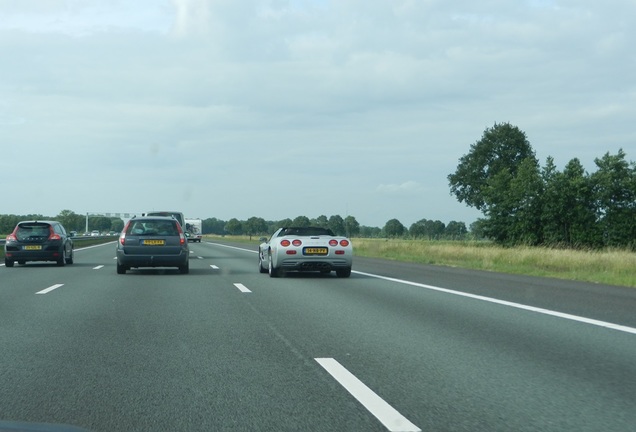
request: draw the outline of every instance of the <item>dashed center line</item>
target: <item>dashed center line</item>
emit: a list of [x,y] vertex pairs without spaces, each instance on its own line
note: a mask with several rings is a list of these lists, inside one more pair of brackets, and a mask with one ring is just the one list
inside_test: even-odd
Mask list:
[[242,292],[247,293],[251,293],[251,291],[246,287],[243,284],[239,283],[234,283],[234,286],[240,290]]
[[219,269],[219,267],[215,265],[210,265],[211,268],[217,270]]
[[334,358],[314,358],[317,362],[372,414],[390,431],[415,432],[422,432],[420,429],[403,416],[339,363]]
[[104,267],[104,265],[99,265],[95,267],[92,269],[96,270],[100,269]]
[[37,294],[46,294],[64,285],[65,284],[56,284],[47,288],[36,293]]

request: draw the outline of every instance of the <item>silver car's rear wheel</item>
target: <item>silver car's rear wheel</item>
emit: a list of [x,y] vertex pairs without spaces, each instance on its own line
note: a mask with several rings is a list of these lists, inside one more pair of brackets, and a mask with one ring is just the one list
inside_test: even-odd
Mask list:
[[269,263],[268,268],[269,276],[273,278],[278,277],[280,273],[279,269],[278,269],[274,267],[272,262],[271,255],[269,257]]
[[259,251],[259,272],[262,273],[268,273],[268,269],[263,267],[263,264],[262,255]]

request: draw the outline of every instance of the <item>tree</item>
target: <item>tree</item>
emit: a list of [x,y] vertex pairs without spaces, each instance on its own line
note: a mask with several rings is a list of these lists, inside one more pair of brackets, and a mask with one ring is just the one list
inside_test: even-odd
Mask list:
[[464,222],[450,221],[446,226],[444,232],[444,236],[450,239],[455,240],[461,240],[465,238],[468,232],[468,231]]
[[207,218],[202,221],[202,228],[203,234],[212,234],[221,235],[225,234],[225,226],[227,222],[220,220],[216,218]]
[[260,234],[266,234],[268,229],[267,224],[263,218],[255,217],[250,217],[243,225],[244,233],[250,236]]
[[603,234],[605,246],[624,246],[630,244],[634,247],[636,240],[636,168],[635,162],[628,163],[625,159],[625,154],[622,149],[615,155],[606,154],[601,158],[594,159],[598,169],[592,176],[593,189],[598,218]]
[[405,228],[403,224],[397,219],[390,219],[385,225],[383,229],[384,233],[387,237],[399,237],[404,234]]
[[362,237],[367,238],[375,238],[380,237],[381,233],[381,229],[378,227],[361,226],[360,229],[359,235]]
[[82,230],[85,226],[85,216],[76,214],[76,213],[70,210],[62,210],[54,219],[58,221],[64,226],[67,231],[77,231]]
[[601,245],[601,239],[600,232],[596,223],[596,215],[590,178],[577,158],[572,159],[565,167],[563,172],[557,171],[552,158],[548,158],[542,173],[544,187],[542,217],[542,225],[545,244],[575,247],[587,246],[594,247]]
[[307,216],[298,216],[292,221],[292,226],[297,227],[308,227],[312,224]]
[[243,228],[242,224],[238,219],[234,218],[231,218],[226,224],[224,228],[225,232],[227,232],[232,235],[237,235],[242,234],[243,230]]
[[351,216],[347,216],[344,220],[343,222],[345,230],[346,235],[347,237],[351,237],[355,236],[359,233],[360,229],[360,226],[355,217]]
[[316,218],[317,219],[312,220],[311,225],[319,227],[328,228],[328,219],[326,215],[321,215]]
[[492,203],[486,193],[487,189],[492,187],[492,182],[496,181],[499,187],[506,186],[499,183],[504,179],[501,173],[507,173],[507,182],[515,177],[522,162],[528,158],[537,163],[534,152],[524,132],[508,123],[499,124],[495,123],[493,127],[485,130],[481,139],[471,146],[469,153],[461,157],[456,172],[448,176],[451,192],[459,201],[483,211],[488,211]]
[[346,235],[346,231],[343,218],[341,216],[337,215],[332,215],[329,219],[328,224],[328,228],[336,235]]

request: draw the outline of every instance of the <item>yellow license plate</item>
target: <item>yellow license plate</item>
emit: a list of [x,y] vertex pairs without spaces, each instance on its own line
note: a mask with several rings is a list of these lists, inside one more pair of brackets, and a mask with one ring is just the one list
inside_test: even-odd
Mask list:
[[305,248],[304,253],[307,255],[326,255],[328,252],[327,248]]
[[25,247],[24,245],[24,250],[42,250],[42,246],[40,245],[26,245]]
[[143,240],[143,244],[146,245],[154,245],[152,246],[161,245],[165,245],[165,240]]

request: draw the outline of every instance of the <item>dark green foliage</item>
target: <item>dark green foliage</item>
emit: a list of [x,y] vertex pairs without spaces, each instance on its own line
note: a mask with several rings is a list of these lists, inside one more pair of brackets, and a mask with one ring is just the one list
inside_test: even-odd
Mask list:
[[562,172],[558,171],[551,156],[547,159],[545,167],[540,169],[531,147],[522,131],[506,123],[486,130],[481,140],[471,146],[470,152],[461,158],[456,172],[448,176],[451,192],[458,200],[482,211],[486,217],[470,227],[474,236],[489,238],[501,244],[512,245],[520,244],[577,247],[630,247],[636,249],[636,164],[625,160],[625,153],[621,150],[615,155],[605,154],[602,158],[594,160],[599,170],[589,176],[578,159],[572,159]]

